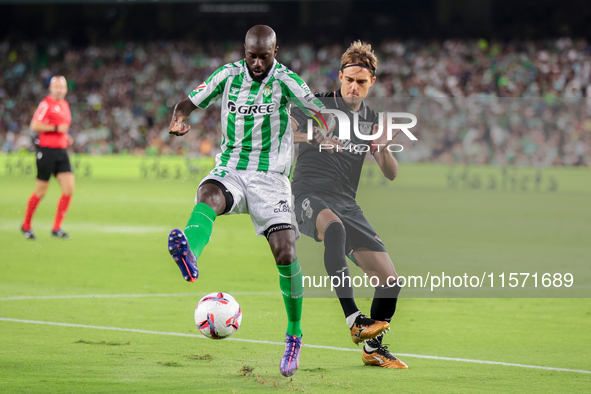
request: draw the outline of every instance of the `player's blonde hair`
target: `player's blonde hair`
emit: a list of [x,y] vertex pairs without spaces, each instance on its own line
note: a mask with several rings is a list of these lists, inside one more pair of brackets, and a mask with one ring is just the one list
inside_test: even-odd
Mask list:
[[365,43],[360,40],[356,40],[358,41],[353,42],[350,46],[342,56],[341,61],[341,70],[348,65],[356,64],[360,64],[368,68],[372,72],[372,76],[375,76],[378,61],[370,44]]

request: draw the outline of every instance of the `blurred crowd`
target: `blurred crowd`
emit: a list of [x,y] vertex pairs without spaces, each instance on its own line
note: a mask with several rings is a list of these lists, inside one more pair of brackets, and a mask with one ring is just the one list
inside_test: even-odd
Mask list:
[[[377,81],[370,91],[371,100],[388,97],[400,111],[416,113],[420,123],[415,129],[419,141],[406,146],[400,160],[535,166],[558,165],[588,165],[591,151],[591,46],[586,40],[563,39],[539,41],[499,42],[483,40],[413,41],[385,41],[375,47],[378,63]],[[29,128],[31,117],[41,99],[45,96],[51,75],[61,74],[67,78],[69,90],[67,97],[73,115],[71,130],[74,151],[96,154],[111,153],[213,155],[219,150],[219,109],[195,110],[189,121],[192,131],[182,138],[169,137],[168,128],[173,106],[220,66],[243,58],[243,43],[150,42],[146,43],[123,42],[84,48],[72,48],[66,40],[48,44],[0,42],[0,143],[3,151],[34,150],[34,135]],[[278,60],[300,75],[315,92],[337,89],[341,55],[346,48],[338,44],[317,48],[310,44],[279,46]]]

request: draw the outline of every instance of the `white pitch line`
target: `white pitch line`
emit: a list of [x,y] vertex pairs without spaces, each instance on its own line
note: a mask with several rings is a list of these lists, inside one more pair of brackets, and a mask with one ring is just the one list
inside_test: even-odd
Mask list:
[[[145,294],[141,293],[137,294],[106,294],[84,295],[66,295],[44,296],[20,296],[0,297],[0,301],[19,300],[38,300],[61,299],[77,299],[100,298],[132,298],[155,297],[181,297],[192,296],[196,297],[203,296],[210,293],[202,292],[198,292],[194,293],[175,293],[153,294]],[[251,292],[245,291],[247,292],[232,292],[232,295],[280,295],[280,291]]]
[[[90,233],[105,233],[130,234],[161,233],[165,235],[169,234],[170,228],[165,226],[143,225],[112,224],[108,223],[84,222],[86,223],[76,222],[68,222],[67,229],[78,232],[80,236]],[[20,222],[12,221],[4,221],[0,223],[0,231],[5,231],[18,232],[20,226]],[[35,222],[39,228],[44,227],[48,227],[51,225],[49,222],[40,220]]]
[[[188,337],[202,339],[206,339],[204,336],[193,334],[166,332],[148,330],[134,329],[77,324],[53,322],[6,318],[0,317],[0,321],[22,323],[57,326],[77,328],[85,328],[114,331],[118,331],[169,336]],[[493,365],[497,365],[517,367],[543,370],[591,374],[591,371],[530,365],[492,361],[457,358],[435,356],[399,353],[396,354],[403,357],[420,358],[438,360],[462,362]],[[227,338],[226,341],[233,341],[251,343],[266,344],[284,346],[284,342],[278,342],[259,340],[236,338]],[[303,344],[303,346],[309,348],[330,350],[352,352],[359,352],[358,349],[341,348],[337,347],[317,345]]]

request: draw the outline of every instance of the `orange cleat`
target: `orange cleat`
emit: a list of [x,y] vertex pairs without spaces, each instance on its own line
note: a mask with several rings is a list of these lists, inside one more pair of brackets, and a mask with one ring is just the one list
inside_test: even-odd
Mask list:
[[364,364],[372,366],[376,366],[384,368],[397,369],[408,369],[408,367],[405,363],[394,356],[387,350],[387,346],[382,345],[376,350],[370,353],[368,353],[363,347],[362,357]]
[[350,330],[352,340],[356,345],[367,340],[372,339],[378,336],[384,332],[389,329],[389,323],[384,321],[378,321],[367,317],[362,314],[359,314]]

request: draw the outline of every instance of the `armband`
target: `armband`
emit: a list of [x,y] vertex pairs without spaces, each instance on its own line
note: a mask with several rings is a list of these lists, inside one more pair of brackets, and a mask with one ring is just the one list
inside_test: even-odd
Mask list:
[[370,146],[370,153],[373,155],[375,155],[375,153],[378,149],[378,146],[373,143],[373,141],[371,141]]

